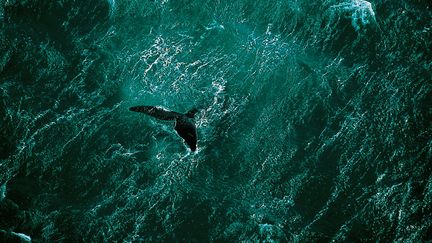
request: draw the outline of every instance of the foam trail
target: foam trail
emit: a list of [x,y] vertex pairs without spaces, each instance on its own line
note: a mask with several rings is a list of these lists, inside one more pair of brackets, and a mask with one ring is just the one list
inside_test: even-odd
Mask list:
[[4,183],[4,184],[0,186],[0,201],[2,201],[6,196],[6,183]]
[[354,0],[335,5],[331,7],[332,12],[336,12],[342,14],[346,14],[350,15],[352,27],[359,32],[362,27],[368,25],[371,21],[376,24],[375,13],[370,2],[363,0]]
[[109,16],[111,17],[113,16],[116,9],[116,4],[115,0],[107,0],[109,5]]
[[31,242],[31,237],[25,234],[21,233],[10,232],[13,234],[11,235],[14,235],[20,238],[22,241],[27,242]]

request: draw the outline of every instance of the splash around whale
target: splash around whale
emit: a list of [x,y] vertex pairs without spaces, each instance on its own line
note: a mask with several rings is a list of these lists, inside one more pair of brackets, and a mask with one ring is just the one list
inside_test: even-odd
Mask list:
[[174,128],[178,134],[186,143],[192,151],[196,151],[197,145],[197,136],[196,127],[194,122],[194,118],[195,114],[198,110],[196,108],[192,109],[185,114],[167,110],[161,107],[153,106],[134,106],[129,108],[130,111],[138,112],[143,113],[161,120],[174,120],[175,124]]

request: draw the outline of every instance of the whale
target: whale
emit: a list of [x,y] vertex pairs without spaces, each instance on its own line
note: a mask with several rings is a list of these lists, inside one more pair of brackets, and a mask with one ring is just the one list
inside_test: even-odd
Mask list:
[[175,125],[174,128],[178,135],[182,138],[192,151],[196,151],[197,145],[197,135],[196,128],[194,120],[195,113],[198,111],[195,107],[184,114],[173,111],[168,110],[162,107],[156,106],[134,106],[129,108],[130,111],[139,112],[151,116],[160,120],[175,121]]

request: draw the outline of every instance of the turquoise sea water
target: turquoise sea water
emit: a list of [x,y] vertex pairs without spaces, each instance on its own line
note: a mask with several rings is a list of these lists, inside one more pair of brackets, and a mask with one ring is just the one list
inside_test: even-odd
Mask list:
[[[266,242],[391,241],[414,242],[432,240],[432,6],[429,1],[343,0],[314,1],[286,0],[265,1],[245,0],[222,1],[184,0],[125,1],[121,0],[59,1],[37,0],[0,0],[0,241],[16,240],[42,242],[180,242],[237,241]],[[134,105],[155,105],[183,113],[193,108],[199,109],[195,119],[198,136],[198,150],[192,153],[174,130],[175,124],[128,111]]]

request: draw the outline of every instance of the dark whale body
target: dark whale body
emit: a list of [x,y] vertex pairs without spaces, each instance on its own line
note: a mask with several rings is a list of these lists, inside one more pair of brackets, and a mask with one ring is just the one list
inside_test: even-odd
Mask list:
[[192,151],[196,151],[197,143],[197,137],[196,128],[195,124],[193,120],[194,116],[197,111],[196,109],[191,109],[188,113],[184,114],[172,111],[166,110],[160,107],[152,106],[136,106],[128,108],[130,111],[139,112],[146,114],[161,120],[175,120],[175,126],[174,128],[180,137],[182,137],[188,145]]

